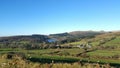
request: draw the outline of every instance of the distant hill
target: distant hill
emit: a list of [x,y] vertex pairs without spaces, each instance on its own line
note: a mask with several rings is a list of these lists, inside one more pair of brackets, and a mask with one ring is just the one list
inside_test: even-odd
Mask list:
[[70,32],[69,34],[74,36],[85,37],[90,36],[94,36],[100,34],[106,33],[107,32],[99,31],[73,31],[75,32]]
[[6,43],[19,42],[23,42],[21,41],[26,42],[33,42],[40,43],[48,41],[46,40],[49,39],[48,36],[44,35],[23,35],[21,36],[16,36],[4,37],[0,37],[0,43]]
[[39,34],[35,35],[37,34],[32,35],[28,35],[14,36],[4,37],[0,37],[0,47],[13,47],[18,46],[16,47],[21,47],[28,46],[26,47],[33,46],[38,46],[38,45],[42,46],[42,44],[58,43],[62,44],[67,43],[79,41],[85,38],[89,38],[87,39],[92,38],[93,38],[97,35],[105,34],[107,32],[103,32],[99,31],[101,32],[91,31],[73,31],[75,32],[63,33],[54,34],[46,35],[37,35]]
[[31,35],[26,35],[16,36],[4,37],[0,37],[0,43],[4,42],[5,44],[5,42],[9,43],[14,42],[26,41],[31,42],[38,42],[36,43],[48,42],[49,39],[53,39],[57,41],[66,40],[64,39],[78,38],[76,39],[83,38],[88,38],[86,37],[90,38],[88,37],[93,37],[93,36],[105,33],[106,32],[102,32],[88,31],[73,31],[75,32],[65,33],[54,34],[46,35],[35,35],[37,34]]
[[70,40],[76,40],[86,38],[90,38],[96,36],[94,35],[98,35],[106,33],[106,32],[101,31],[103,32],[99,31],[98,32],[96,31],[72,31],[74,32],[72,32],[67,33],[66,31],[66,33],[52,34],[48,35],[52,38],[54,38],[58,41],[66,40],[70,39],[68,40],[72,39]]

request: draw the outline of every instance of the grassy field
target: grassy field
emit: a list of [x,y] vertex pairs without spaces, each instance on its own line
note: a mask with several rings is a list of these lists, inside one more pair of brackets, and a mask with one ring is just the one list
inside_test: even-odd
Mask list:
[[32,61],[32,62],[47,63],[53,63],[51,62],[58,63],[72,63],[77,62],[92,63],[96,63],[105,64],[109,64],[114,66],[118,66],[120,65],[120,61],[119,58],[114,58],[116,59],[111,58],[111,56],[119,55],[120,53],[120,51],[118,50],[111,51],[107,50],[98,50],[90,52],[85,53],[86,56],[87,54],[87,57],[79,56],[77,56],[75,55],[83,52],[85,51],[82,49],[77,48],[69,49],[50,49],[34,50],[30,50],[16,49],[12,49],[8,48],[10,49],[0,49],[0,51],[1,55],[5,54],[9,52],[20,52],[25,54],[28,60]]
[[79,62],[69,63],[53,63],[55,62],[50,63],[46,63],[42,64],[44,63],[33,62],[29,62],[26,60],[19,58],[21,57],[15,56],[15,57],[11,59],[7,59],[0,56],[0,68],[100,68],[100,67],[104,68],[108,68],[112,67],[108,64],[105,64],[101,65],[97,63],[92,64],[88,63],[84,63],[84,64]]
[[107,50],[98,50],[91,52],[87,53],[88,55],[93,56],[103,56],[108,57],[106,56],[110,57],[108,56],[120,55],[120,50],[111,50],[113,51]]

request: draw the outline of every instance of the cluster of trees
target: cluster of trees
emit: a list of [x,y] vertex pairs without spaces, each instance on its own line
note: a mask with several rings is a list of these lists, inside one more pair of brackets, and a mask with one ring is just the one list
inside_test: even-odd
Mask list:
[[5,37],[0,37],[0,48],[21,48],[28,49],[35,48],[39,48],[43,45],[41,44],[48,41],[46,40],[50,38],[44,35],[29,35],[31,36],[27,35],[29,36],[19,36]]
[[0,48],[16,48],[29,49],[45,49],[50,47],[51,45],[52,44],[40,43],[11,43],[7,44],[0,44]]
[[13,43],[0,43],[0,48],[14,48],[12,49],[16,48],[29,49],[42,49],[55,48],[71,48],[68,46],[60,46],[60,43],[54,42],[56,43],[45,43],[47,42],[39,43],[27,43],[23,42],[25,43],[15,42]]

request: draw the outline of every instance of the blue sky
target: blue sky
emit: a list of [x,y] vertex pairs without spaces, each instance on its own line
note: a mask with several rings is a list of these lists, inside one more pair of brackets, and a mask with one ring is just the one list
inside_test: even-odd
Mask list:
[[0,36],[20,35],[39,34],[49,34],[66,32],[77,31],[96,30],[94,31],[104,30],[108,31],[115,30],[119,30],[120,24],[120,0],[0,0]]

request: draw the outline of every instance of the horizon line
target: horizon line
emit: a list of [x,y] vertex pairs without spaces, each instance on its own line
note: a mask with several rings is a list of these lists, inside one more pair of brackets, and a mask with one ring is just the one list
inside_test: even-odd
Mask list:
[[80,31],[88,31],[99,32],[103,32],[101,31],[106,32],[119,32],[120,30],[110,30],[112,31],[108,30],[110,31],[106,30],[76,30],[74,31],[62,32],[58,33],[60,32],[56,33],[52,33],[46,34],[39,33],[27,34],[19,34],[7,35],[1,35],[0,37],[5,37],[18,36],[26,36],[30,35],[28,36],[37,35],[44,35],[48,36],[49,35],[54,34],[67,33]]

